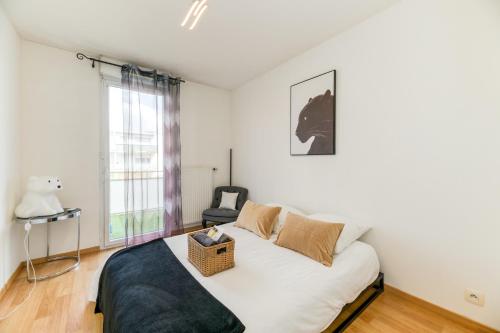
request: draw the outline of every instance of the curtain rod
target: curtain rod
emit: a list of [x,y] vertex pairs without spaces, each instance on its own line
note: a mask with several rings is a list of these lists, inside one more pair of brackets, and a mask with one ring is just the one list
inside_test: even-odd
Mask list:
[[[92,68],[95,68],[95,62],[97,62],[113,66],[122,68],[126,65],[122,65],[105,61],[91,57],[89,57],[82,53],[78,52],[76,55],[77,59],[81,60],[86,59],[92,62]],[[176,77],[172,77],[168,76],[168,78],[172,80],[176,80],[182,83],[185,83],[185,81],[180,78]]]

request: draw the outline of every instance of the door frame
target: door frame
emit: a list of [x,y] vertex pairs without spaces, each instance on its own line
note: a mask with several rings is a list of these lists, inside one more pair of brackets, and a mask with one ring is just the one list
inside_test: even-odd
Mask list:
[[120,239],[112,241],[109,240],[110,206],[110,201],[109,197],[110,189],[109,165],[110,161],[109,154],[109,95],[108,91],[110,87],[121,88],[121,80],[117,78],[108,76],[102,75],[102,83],[101,92],[102,96],[101,101],[101,141],[100,164],[100,183],[102,196],[100,201],[101,203],[101,215],[100,236],[101,247],[102,249],[125,245],[125,239]]

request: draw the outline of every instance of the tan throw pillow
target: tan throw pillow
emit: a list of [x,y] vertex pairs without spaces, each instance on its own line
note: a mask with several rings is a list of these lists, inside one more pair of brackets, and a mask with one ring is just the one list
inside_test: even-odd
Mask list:
[[281,210],[281,207],[271,207],[257,204],[249,200],[247,200],[241,211],[235,224],[235,226],[246,229],[265,239],[269,239],[271,235],[274,225],[277,221],[278,216]]
[[334,249],[337,241],[345,224],[337,223],[331,223],[314,220],[309,219],[303,216],[297,215],[292,213],[288,213],[285,223],[278,235],[278,237],[274,244],[296,251],[317,261],[326,266],[332,266]]

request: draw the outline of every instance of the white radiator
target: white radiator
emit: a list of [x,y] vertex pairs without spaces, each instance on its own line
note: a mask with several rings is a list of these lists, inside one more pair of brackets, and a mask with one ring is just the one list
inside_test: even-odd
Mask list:
[[182,170],[181,184],[182,188],[182,199],[183,221],[184,225],[188,225],[202,222],[202,211],[209,208],[211,204],[213,193],[213,169],[210,167],[183,167]]

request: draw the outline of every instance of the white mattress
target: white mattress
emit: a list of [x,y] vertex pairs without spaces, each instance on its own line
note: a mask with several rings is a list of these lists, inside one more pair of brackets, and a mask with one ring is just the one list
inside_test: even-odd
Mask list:
[[[293,251],[273,245],[273,240],[264,240],[250,232],[228,224],[223,227],[226,233],[235,239],[235,267],[210,277],[203,277],[187,259],[187,235],[182,235],[164,239],[175,255],[193,276],[197,280],[215,297],[234,313],[246,327],[245,333],[275,332],[298,333],[321,332],[329,326],[341,311],[344,305],[353,301],[369,285],[376,279],[379,271],[379,262],[375,251],[370,245],[356,241],[334,259],[333,267],[327,267]],[[97,284],[94,280],[91,296],[94,300],[97,293]],[[96,280],[101,272],[96,272]]]

